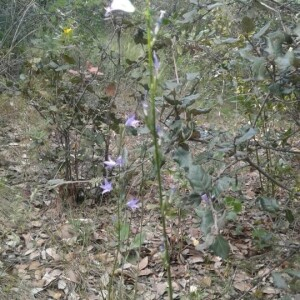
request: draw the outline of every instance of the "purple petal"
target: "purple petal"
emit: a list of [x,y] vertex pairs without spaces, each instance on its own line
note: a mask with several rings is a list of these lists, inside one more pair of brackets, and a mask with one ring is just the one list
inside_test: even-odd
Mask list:
[[127,202],[127,206],[131,209],[134,210],[138,208],[139,206],[138,202],[140,201],[137,199],[131,199],[131,200]]
[[116,160],[116,164],[120,167],[124,166],[125,163],[123,158],[121,157],[123,156],[119,156]]
[[108,157],[108,161],[104,161],[104,163],[108,168],[112,168],[116,166],[117,166],[117,162],[112,160],[111,157]]
[[133,115],[127,119],[125,123],[125,126],[129,127],[133,127],[136,128],[138,126],[139,122],[139,121],[135,119],[135,115]]
[[105,178],[104,180],[104,184],[99,187],[103,190],[102,193],[102,194],[107,193],[111,191],[112,191],[113,187],[112,189],[112,183],[110,182]]
[[157,74],[158,72],[160,67],[160,63],[155,51],[153,51],[153,57],[154,67]]

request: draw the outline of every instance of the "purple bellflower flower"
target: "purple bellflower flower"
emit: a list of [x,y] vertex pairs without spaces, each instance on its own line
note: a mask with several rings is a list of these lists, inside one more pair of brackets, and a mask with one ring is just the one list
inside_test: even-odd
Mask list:
[[106,167],[111,169],[112,168],[118,165],[116,161],[112,160],[110,156],[108,157],[108,161],[104,161],[104,163],[106,166]]
[[110,155],[108,158],[108,161],[104,161],[104,164],[107,166],[105,167],[111,169],[117,166],[122,167],[124,164],[124,158],[123,160],[122,156],[119,156],[115,161],[111,159]]
[[137,199],[131,199],[131,200],[127,202],[127,206],[134,211],[135,210],[139,207],[139,203],[138,205],[139,200]]
[[157,76],[160,67],[160,63],[159,60],[155,51],[153,51],[153,60],[154,66],[156,73]]
[[207,203],[209,203],[210,200],[209,199],[208,195],[204,193],[204,194],[201,195],[201,200]]
[[163,18],[166,12],[167,11],[161,10],[160,13],[160,15],[157,21],[156,25],[154,29],[154,35],[155,37],[158,33],[162,23]]
[[99,187],[104,191],[102,191],[102,195],[111,191],[112,191],[113,188],[112,187],[111,181],[110,183],[105,177],[104,182],[104,184]]
[[125,126],[130,127],[134,127],[134,128],[138,127],[139,123],[139,121],[135,119],[135,115],[132,115],[126,120],[125,125]]

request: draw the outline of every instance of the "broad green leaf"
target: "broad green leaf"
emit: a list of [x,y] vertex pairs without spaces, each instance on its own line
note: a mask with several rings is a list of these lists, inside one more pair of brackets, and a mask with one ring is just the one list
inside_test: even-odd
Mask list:
[[241,137],[237,139],[236,138],[235,144],[238,145],[246,141],[251,139],[257,132],[256,129],[252,128],[249,128],[247,132]]
[[199,99],[200,95],[199,93],[191,95],[185,97],[181,99],[182,102],[181,107],[184,108],[185,108],[195,103],[196,100]]
[[191,154],[187,151],[181,147],[178,147],[175,151],[173,155],[173,158],[179,165],[181,167],[187,171],[188,171],[189,168],[192,162]]
[[273,282],[275,287],[280,289],[284,289],[288,288],[288,286],[285,280],[280,273],[274,272],[272,272]]
[[295,218],[291,210],[290,209],[286,209],[285,212],[285,216],[287,221],[290,223],[294,222]]
[[281,31],[277,31],[275,32],[269,33],[267,37],[267,48],[264,50],[267,52],[271,55],[276,57],[282,54],[282,46],[285,41],[285,34]]
[[279,209],[279,205],[276,199],[275,198],[271,198],[263,196],[259,196],[256,201],[260,201],[259,202],[261,206],[262,210],[273,213],[278,211]]
[[257,58],[252,58],[253,63],[251,67],[252,67],[252,70],[254,79],[259,80],[264,80],[266,76],[267,72],[267,71],[266,67],[267,63],[266,59],[262,57],[255,57]]
[[226,220],[233,221],[237,219],[237,214],[233,211],[229,211],[226,215]]
[[189,81],[191,81],[195,79],[199,79],[200,73],[198,72],[196,73],[186,73],[186,79]]
[[215,238],[214,242],[210,247],[210,248],[214,253],[215,255],[219,256],[224,259],[228,259],[227,258],[230,252],[230,247],[228,241],[221,235],[217,235]]
[[166,102],[171,105],[180,105],[181,103],[182,102],[173,98],[174,97],[166,96],[164,95],[163,97]]
[[68,55],[64,54],[63,53],[63,58],[68,64],[72,65],[76,63],[75,59],[72,57]]
[[212,212],[209,208],[203,210],[201,209],[196,209],[195,211],[197,215],[201,218],[201,223],[200,228],[202,232],[206,235],[209,233],[214,222]]
[[230,207],[232,207],[234,212],[237,213],[241,212],[242,208],[242,204],[241,201],[238,200],[232,197],[229,196],[225,198],[225,204]]
[[166,82],[165,80],[164,86],[165,84],[165,89],[167,89],[171,91],[172,91],[179,87],[180,86],[176,81],[172,80],[167,80]]
[[66,64],[68,65],[62,65],[57,67],[57,68],[54,70],[58,72],[61,71],[69,70],[70,69],[70,65]]
[[123,223],[125,224],[121,224],[120,231],[120,240],[123,241],[127,240],[128,239],[129,233],[130,228],[128,223]]
[[180,20],[176,22],[184,24],[187,23],[192,23],[194,21],[194,17],[197,15],[197,11],[198,10],[194,9],[193,10],[188,12],[183,15],[184,20]]
[[285,269],[284,272],[290,275],[299,279],[300,279],[300,270],[289,269]]
[[133,241],[131,243],[129,248],[132,249],[140,248],[140,246],[144,243],[145,239],[146,236],[144,232],[140,233],[138,233],[135,237]]
[[228,189],[229,187],[237,185],[236,184],[236,180],[233,178],[226,176],[224,176],[219,179],[218,179],[216,183],[216,187],[215,189],[218,194]]
[[186,112],[189,113],[191,115],[195,116],[203,114],[207,114],[213,109],[211,108],[207,108],[203,109],[191,109]]
[[292,50],[288,50],[284,56],[277,57],[275,60],[277,66],[280,71],[285,71],[290,68],[293,64],[295,57],[293,50],[291,49]]
[[257,39],[264,35],[270,26],[271,22],[269,22],[261,28],[254,36],[253,34],[253,38]]
[[254,31],[255,29],[255,25],[254,21],[250,17],[246,16],[244,17],[243,18],[241,24],[241,28],[243,33],[246,34],[248,34]]
[[190,182],[194,192],[198,193],[202,193],[207,191],[211,189],[212,181],[211,176],[206,173],[206,172],[201,166],[197,165],[193,165],[189,167],[188,175],[187,176]]

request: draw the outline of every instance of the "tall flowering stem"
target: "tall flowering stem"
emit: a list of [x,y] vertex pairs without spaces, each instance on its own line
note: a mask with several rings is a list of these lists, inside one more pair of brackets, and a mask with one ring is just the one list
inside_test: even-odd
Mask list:
[[[146,0],[146,9],[145,13],[146,17],[147,33],[147,41],[148,55],[150,78],[150,110],[149,115],[145,117],[147,125],[152,135],[154,147],[154,155],[155,163],[159,194],[159,198],[161,217],[162,228],[163,232],[164,244],[164,257],[165,265],[167,273],[168,281],[168,295],[170,300],[173,299],[173,294],[171,273],[170,260],[169,248],[168,239],[166,228],[166,215],[164,202],[163,197],[162,179],[160,170],[161,168],[161,153],[159,143],[159,139],[158,134],[156,128],[156,117],[155,102],[155,98],[157,87],[157,70],[154,70],[153,51],[153,43],[157,37],[152,35],[152,19],[150,9],[150,0]],[[154,35],[158,34],[154,31]]]

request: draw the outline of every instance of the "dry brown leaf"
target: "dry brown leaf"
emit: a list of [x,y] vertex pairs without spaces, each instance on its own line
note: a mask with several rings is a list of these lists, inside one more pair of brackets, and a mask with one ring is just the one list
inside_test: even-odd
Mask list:
[[47,254],[55,260],[53,261],[57,261],[61,260],[61,259],[60,255],[57,254],[56,249],[52,248],[47,248],[46,251]]
[[39,247],[43,246],[45,244],[46,240],[44,239],[38,239],[36,242],[36,246]]
[[167,283],[157,283],[156,288],[157,295],[161,296],[166,292],[167,288]]
[[138,269],[141,270],[145,269],[148,265],[148,256],[145,257],[140,261],[138,265]]
[[113,255],[109,253],[99,253],[94,256],[96,260],[97,260],[105,264],[108,264],[114,261],[114,259],[115,259]]
[[25,244],[27,249],[31,249],[33,246],[33,242],[32,244],[33,239],[31,235],[31,233],[26,233],[28,234],[23,234],[22,237],[24,238]]
[[152,270],[148,268],[144,269],[139,272],[139,276],[149,276],[147,275],[153,274],[153,270]]
[[69,239],[73,237],[74,237],[75,234],[73,229],[71,225],[69,224],[65,224],[61,226],[60,229],[58,229],[57,233],[60,238],[63,239]]
[[62,293],[57,291],[53,291],[48,289],[47,292],[49,296],[53,299],[57,300],[61,299],[63,295]]
[[262,290],[263,293],[266,294],[279,294],[280,292],[280,290],[278,289],[276,289],[272,287],[268,286],[269,287],[264,287]]
[[70,269],[66,271],[65,274],[65,279],[66,279],[72,282],[77,283],[78,283],[78,277],[74,271]]
[[233,286],[240,291],[244,292],[249,290],[250,288],[251,290],[251,285],[249,283],[243,282],[234,282]]
[[32,221],[31,224],[32,227],[40,228],[42,226],[42,222],[38,220],[39,221]]
[[202,286],[206,287],[210,287],[212,282],[212,281],[211,277],[207,276],[205,276],[201,279],[200,284],[201,282]]
[[107,272],[105,273],[101,276],[100,281],[102,285],[100,286],[105,287],[109,284],[110,279],[109,275]]
[[62,279],[59,280],[57,285],[58,289],[63,290],[67,287],[67,283]]
[[201,256],[196,256],[194,257],[190,257],[188,258],[188,262],[191,264],[201,263],[204,262],[204,258]]
[[42,279],[44,280],[44,287],[49,285],[52,281],[56,280],[58,276],[60,276],[62,273],[62,271],[57,269],[53,269],[55,270],[51,270],[44,275]]
[[39,250],[35,250],[37,251],[32,252],[29,257],[31,261],[32,260],[33,260],[40,257],[40,253],[41,254]]
[[38,269],[41,265],[39,261],[32,261],[29,266],[29,270],[34,270]]

